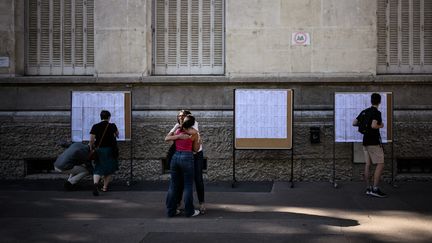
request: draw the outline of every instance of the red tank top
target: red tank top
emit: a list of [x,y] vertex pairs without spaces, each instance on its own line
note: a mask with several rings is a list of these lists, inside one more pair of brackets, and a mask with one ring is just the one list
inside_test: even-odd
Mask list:
[[[176,147],[176,151],[192,151],[193,142],[192,139],[178,139],[176,140],[175,141]],[[175,135],[184,134],[186,134],[186,132],[182,131],[179,128],[177,131],[176,129]]]

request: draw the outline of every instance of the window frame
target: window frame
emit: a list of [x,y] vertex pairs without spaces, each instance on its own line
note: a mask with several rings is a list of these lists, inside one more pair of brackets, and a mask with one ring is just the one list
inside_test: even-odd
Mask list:
[[[67,28],[65,24],[65,4],[66,0],[25,0],[25,39],[24,43],[25,51],[25,75],[44,76],[57,76],[55,75],[68,76],[77,75],[81,76],[94,75],[95,71],[95,28],[94,24],[95,20],[95,0],[70,0],[70,44],[69,56],[70,62],[67,61],[65,55],[66,46],[65,39],[65,29]],[[40,12],[42,8],[41,2],[48,3],[49,9],[46,10],[49,14],[48,20],[49,24],[49,33],[48,54],[49,58],[46,60],[41,60],[41,55],[44,51],[41,48],[42,29],[41,24],[42,17]],[[36,50],[30,50],[31,46],[30,33],[31,30],[30,25],[31,11],[30,6],[31,2],[36,2],[36,14],[37,24],[36,44],[32,45],[36,47]],[[82,35],[80,43],[76,41],[77,36],[76,25],[75,21],[77,16],[75,11],[77,7],[77,3],[82,2],[82,12],[78,13],[82,15],[81,21]],[[59,25],[59,40],[53,38],[54,32],[53,24],[55,23],[54,16],[54,2],[58,3],[60,23]],[[59,53],[59,61],[55,61],[53,57],[54,41],[57,41]],[[77,42],[82,47],[82,51],[76,49]],[[75,59],[80,55],[81,63]],[[36,53],[36,57],[30,55]],[[35,60],[34,64],[29,60]],[[90,22],[88,17],[91,17]],[[44,61],[50,64],[43,63]]]
[[[214,22],[215,17],[214,12],[216,0],[209,0],[211,9],[210,16],[211,25],[210,36],[210,55],[209,59],[212,64],[203,64],[203,55],[202,30],[200,30],[198,44],[199,48],[197,52],[193,52],[191,45],[192,34],[191,29],[192,7],[191,3],[196,0],[187,0],[187,6],[188,10],[187,19],[188,26],[187,37],[187,58],[180,54],[180,44],[182,35],[180,22],[182,21],[181,9],[183,0],[174,0],[176,3],[176,27],[177,31],[175,40],[176,42],[176,49],[169,49],[169,43],[170,39],[167,38],[170,34],[168,30],[169,6],[167,5],[170,0],[152,0],[152,54],[151,58],[152,62],[152,75],[157,76],[221,76],[225,75],[225,28],[226,7],[225,0],[220,0],[221,7],[220,37],[220,43],[219,45],[221,54],[218,56],[220,65],[215,65],[215,57],[214,59],[215,47],[214,43],[215,39]],[[165,48],[163,55],[164,59],[163,64],[160,64],[158,57],[158,48],[158,34],[162,32],[157,32],[158,6],[156,2],[164,1],[164,32],[163,47]],[[199,10],[198,15],[199,27],[203,28],[202,22],[202,2],[207,0],[199,0]],[[192,65],[192,55],[197,56],[198,66]],[[176,52],[175,59],[175,65],[172,64],[173,59],[169,60],[170,53]],[[187,67],[180,62],[187,59]],[[171,60],[171,65],[169,64]]]
[[[426,18],[425,0],[377,0],[377,74],[425,74],[432,73],[432,23],[429,23],[429,29],[426,29],[427,20],[432,20],[432,4],[428,10],[430,15]],[[407,10],[402,6],[409,6]],[[385,23],[381,22],[385,17]],[[429,42],[427,42],[427,37],[429,37]],[[424,63],[429,60],[430,63]],[[418,8],[414,9],[415,5]],[[425,50],[427,48],[427,55]],[[419,5],[414,4],[415,2]]]

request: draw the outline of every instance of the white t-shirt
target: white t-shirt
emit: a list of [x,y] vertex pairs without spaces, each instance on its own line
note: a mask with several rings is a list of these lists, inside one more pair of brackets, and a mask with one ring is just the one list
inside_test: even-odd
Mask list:
[[[170,131],[170,133],[174,133],[180,126],[180,125],[178,122]],[[193,128],[199,132],[198,126],[198,122],[196,120],[194,124],[192,127]],[[200,144],[200,147],[198,152],[202,151],[203,147],[202,149],[202,144]]]

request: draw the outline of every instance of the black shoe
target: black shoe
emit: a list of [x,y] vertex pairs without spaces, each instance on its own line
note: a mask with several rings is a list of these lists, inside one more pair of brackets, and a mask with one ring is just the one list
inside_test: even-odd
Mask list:
[[370,196],[372,191],[372,187],[367,187],[365,191],[366,195]]
[[378,188],[374,189],[372,189],[371,193],[370,191],[370,195],[375,196],[373,197],[378,197],[383,198],[388,196]]
[[99,196],[98,184],[94,184],[93,191],[93,195],[95,196]]
[[64,185],[64,189],[67,191],[73,191],[74,189],[74,185],[68,181],[65,181]]

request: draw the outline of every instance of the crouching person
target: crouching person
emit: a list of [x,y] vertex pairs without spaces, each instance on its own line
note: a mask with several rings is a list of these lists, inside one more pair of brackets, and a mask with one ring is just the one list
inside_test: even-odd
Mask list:
[[73,143],[60,155],[58,157],[54,164],[55,170],[62,173],[69,174],[69,178],[67,180],[64,184],[65,189],[70,191],[74,189],[76,184],[84,177],[92,172],[93,168],[91,163],[88,159],[90,149],[89,145],[81,143]]

